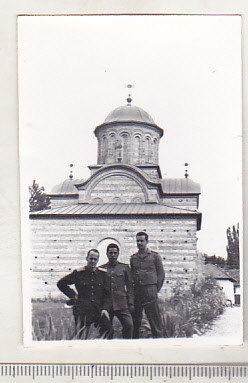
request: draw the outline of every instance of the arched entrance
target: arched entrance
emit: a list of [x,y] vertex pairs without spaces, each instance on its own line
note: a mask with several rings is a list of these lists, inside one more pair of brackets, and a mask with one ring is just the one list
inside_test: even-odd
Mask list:
[[116,239],[112,238],[103,238],[98,244],[97,248],[100,254],[100,256],[98,266],[99,266],[108,262],[108,259],[106,253],[107,247],[110,243],[114,243],[118,245],[120,249],[120,255],[118,259],[119,260],[120,260],[121,254],[121,248],[119,243]]

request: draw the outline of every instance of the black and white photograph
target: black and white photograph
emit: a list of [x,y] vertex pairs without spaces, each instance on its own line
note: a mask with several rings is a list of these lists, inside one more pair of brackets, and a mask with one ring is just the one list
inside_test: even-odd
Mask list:
[[158,340],[165,344],[190,344],[241,345],[243,340],[242,291],[242,99],[241,64],[241,17],[237,15],[69,15],[65,16],[18,16],[18,66],[19,138],[24,344],[31,346],[72,342],[81,345],[90,340],[113,342],[119,340],[145,342]]

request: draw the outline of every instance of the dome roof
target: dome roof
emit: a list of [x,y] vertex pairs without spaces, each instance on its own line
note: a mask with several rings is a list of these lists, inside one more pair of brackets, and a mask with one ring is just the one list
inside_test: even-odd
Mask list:
[[50,194],[53,195],[63,194],[64,195],[68,194],[72,195],[73,194],[78,195],[78,190],[75,185],[75,184],[83,181],[84,180],[75,179],[77,180],[71,179],[66,179],[66,180],[54,186],[51,191]]
[[188,178],[166,178],[162,180],[163,191],[164,193],[173,194],[199,194],[201,193],[200,184],[199,184]]
[[107,123],[123,121],[132,121],[151,124],[156,125],[153,119],[152,118],[146,111],[139,107],[129,104],[127,105],[118,107],[111,112],[109,113],[104,122],[105,124]]

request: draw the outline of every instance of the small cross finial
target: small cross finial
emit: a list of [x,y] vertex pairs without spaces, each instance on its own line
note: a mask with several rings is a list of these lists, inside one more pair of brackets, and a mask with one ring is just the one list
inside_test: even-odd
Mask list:
[[71,169],[70,171],[69,178],[72,179],[73,179],[73,173],[72,169],[74,165],[72,164],[69,165]]
[[[128,105],[131,105],[132,100],[131,95],[131,93],[129,93],[127,99]],[[129,89],[130,89],[134,88],[134,82],[133,84],[129,83],[125,86]]]
[[189,165],[186,161],[184,164],[185,168],[185,175],[184,173],[185,178],[188,178],[189,176],[187,168]]

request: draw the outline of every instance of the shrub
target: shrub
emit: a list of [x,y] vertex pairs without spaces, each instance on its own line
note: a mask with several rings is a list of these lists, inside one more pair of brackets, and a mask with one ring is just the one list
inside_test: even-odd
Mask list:
[[[159,302],[162,317],[163,327],[163,335],[165,338],[170,337],[191,337],[195,334],[201,335],[210,326],[214,319],[224,311],[226,300],[223,292],[214,279],[208,278],[196,282],[190,288],[179,282],[174,288],[172,296],[169,298]],[[75,330],[74,321],[71,309],[65,309],[63,302],[48,300],[44,302],[38,301],[32,301],[33,313],[33,340],[57,340],[88,339],[100,339],[99,330],[92,325],[89,329],[83,329],[80,333],[80,329]],[[152,337],[149,323],[144,315],[140,332],[140,338],[150,338]],[[115,338],[121,338],[121,325],[115,317],[113,323]]]
[[201,335],[217,316],[223,313],[224,311],[226,300],[223,292],[215,280],[210,278],[206,278],[201,281],[196,281],[190,288],[186,288],[185,285],[178,283],[173,290],[173,294],[170,298],[160,302],[160,306],[162,317],[164,337],[190,337],[194,334]]

